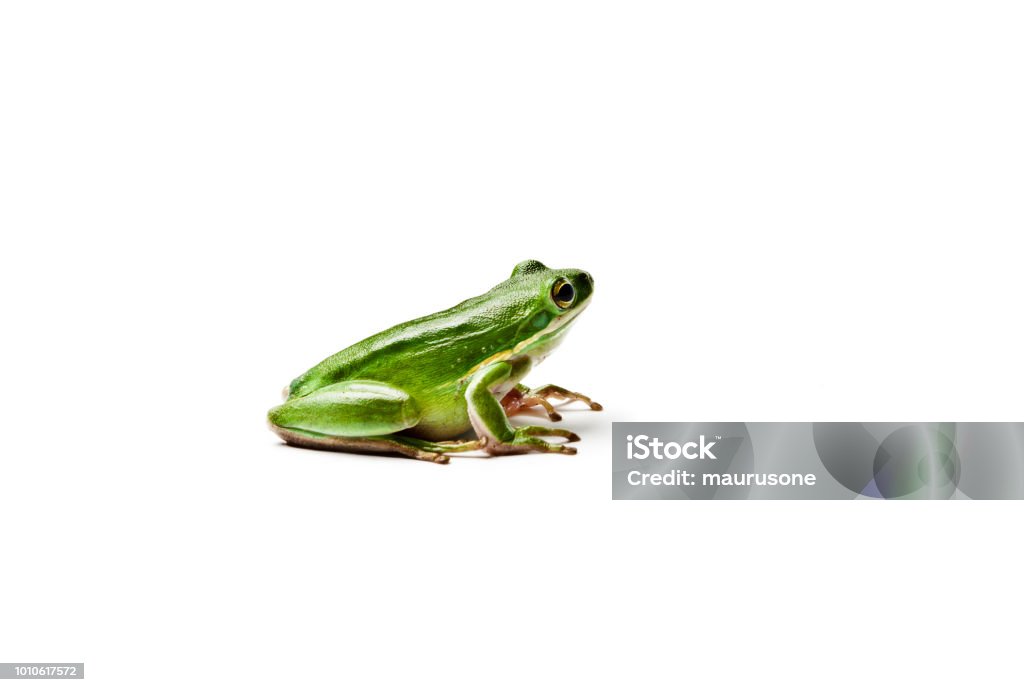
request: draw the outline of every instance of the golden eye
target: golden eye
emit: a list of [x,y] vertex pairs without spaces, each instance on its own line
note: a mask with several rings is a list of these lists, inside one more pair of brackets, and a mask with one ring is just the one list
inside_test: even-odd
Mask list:
[[571,307],[575,299],[575,291],[572,285],[564,279],[559,279],[553,286],[551,294],[553,300],[558,307],[564,309]]

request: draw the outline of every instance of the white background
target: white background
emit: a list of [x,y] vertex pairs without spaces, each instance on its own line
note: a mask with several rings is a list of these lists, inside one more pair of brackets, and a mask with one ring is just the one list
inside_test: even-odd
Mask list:
[[[982,2],[520,3],[6,2],[0,10],[0,212],[4,325],[0,473],[0,661],[86,661],[86,689],[643,689],[789,687],[796,689],[994,688],[1019,678],[1021,503],[615,503],[610,500],[611,420],[1020,420],[1024,24],[1019,4]],[[529,380],[577,387],[607,405],[604,414],[567,407],[565,423],[583,435],[579,454],[457,460],[448,465],[287,449],[264,426],[264,415],[289,380],[329,354],[375,331],[485,291],[525,258],[588,269],[597,278],[594,303],[562,347]]]

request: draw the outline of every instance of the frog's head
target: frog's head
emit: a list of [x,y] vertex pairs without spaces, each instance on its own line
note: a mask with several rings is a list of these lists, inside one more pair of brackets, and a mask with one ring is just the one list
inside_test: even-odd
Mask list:
[[588,272],[578,269],[552,269],[537,260],[527,260],[516,265],[509,280],[518,283],[524,287],[532,287],[540,305],[555,318],[563,318],[571,314],[579,314],[588,304],[593,292],[593,280]]
[[593,292],[594,284],[590,273],[580,269],[552,269],[536,260],[528,260],[517,264],[506,284],[520,297],[521,305],[528,312],[519,327],[516,351],[546,352],[555,346],[569,325],[589,305]]

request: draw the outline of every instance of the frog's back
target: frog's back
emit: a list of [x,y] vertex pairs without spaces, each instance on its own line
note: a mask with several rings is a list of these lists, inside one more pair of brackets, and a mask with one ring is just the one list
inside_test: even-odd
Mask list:
[[457,391],[461,379],[481,362],[514,344],[521,321],[530,315],[528,305],[512,301],[494,301],[484,294],[443,311],[403,323],[369,337],[329,357],[293,381],[288,390],[288,398],[301,397],[329,384],[349,380],[374,380],[398,387],[414,395],[432,395]]

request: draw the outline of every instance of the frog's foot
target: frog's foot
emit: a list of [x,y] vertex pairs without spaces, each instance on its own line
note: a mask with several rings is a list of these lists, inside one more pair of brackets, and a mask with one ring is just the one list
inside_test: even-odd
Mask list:
[[289,445],[299,447],[327,451],[354,452],[363,452],[383,454],[398,454],[412,458],[440,464],[449,464],[449,458],[446,453],[478,449],[483,446],[477,441],[448,446],[395,435],[389,435],[366,437],[347,437],[322,434],[310,431],[287,428],[271,425],[272,430]]
[[[444,464],[449,462],[448,454],[479,450],[485,447],[486,441],[482,439],[435,442],[414,438],[395,435],[389,435],[390,440],[418,451],[415,457]],[[434,458],[425,458],[432,454]]]
[[522,385],[518,385],[508,392],[501,402],[507,416],[511,416],[523,410],[538,406],[542,407],[551,421],[555,422],[560,421],[562,417],[547,399],[553,397],[570,401],[581,401],[595,411],[599,411],[603,409],[601,405],[583,394],[571,391],[559,386],[549,384],[538,388],[530,389]]
[[579,436],[569,430],[536,426],[525,426],[515,429],[511,439],[504,441],[487,437],[480,438],[483,442],[483,448],[488,454],[495,455],[520,454],[533,451],[565,454],[572,455],[577,453],[576,448],[565,445],[548,442],[541,437],[563,437],[568,442],[579,441]]

